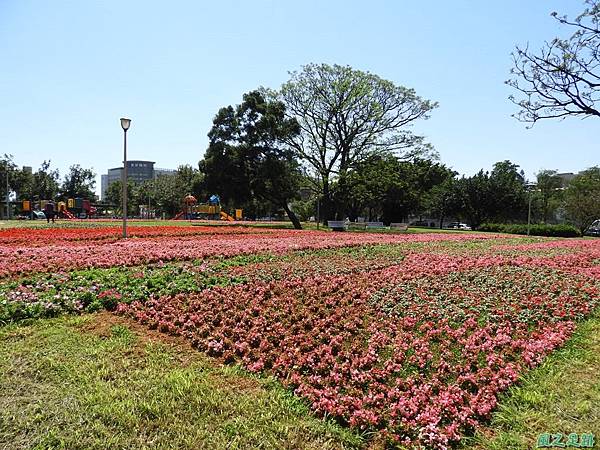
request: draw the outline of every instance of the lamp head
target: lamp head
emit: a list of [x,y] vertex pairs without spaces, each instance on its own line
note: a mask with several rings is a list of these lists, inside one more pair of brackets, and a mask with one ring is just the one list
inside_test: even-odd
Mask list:
[[131,119],[126,118],[122,118],[120,119],[121,125],[122,127],[125,132],[129,129],[131,121]]

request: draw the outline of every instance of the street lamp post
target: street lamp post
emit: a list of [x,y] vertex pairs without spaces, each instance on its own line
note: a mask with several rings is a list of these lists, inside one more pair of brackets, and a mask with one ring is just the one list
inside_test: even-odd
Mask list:
[[123,160],[122,183],[122,198],[123,220],[122,234],[123,238],[127,238],[127,132],[130,126],[131,120],[127,118],[121,118],[120,120],[122,128],[124,132],[124,155]]

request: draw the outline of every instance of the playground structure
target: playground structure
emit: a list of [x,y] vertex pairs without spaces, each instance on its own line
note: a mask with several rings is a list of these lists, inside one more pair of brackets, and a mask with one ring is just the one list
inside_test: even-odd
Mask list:
[[[68,202],[60,201],[55,204],[55,213],[57,217],[66,219],[93,218],[97,211],[95,207],[91,205],[90,200],[81,198],[71,198],[66,201]],[[26,213],[33,218],[34,212],[39,211],[44,211],[49,200],[42,200],[35,204],[27,199],[22,202],[22,211]]]
[[209,198],[207,203],[198,203],[196,198],[192,195],[188,195],[184,198],[183,205],[183,210],[175,216],[175,220],[181,219],[190,220],[196,219],[219,220],[225,220],[231,222],[242,219],[242,209],[235,209],[235,218],[222,210],[220,203],[220,199],[218,195],[213,195]]

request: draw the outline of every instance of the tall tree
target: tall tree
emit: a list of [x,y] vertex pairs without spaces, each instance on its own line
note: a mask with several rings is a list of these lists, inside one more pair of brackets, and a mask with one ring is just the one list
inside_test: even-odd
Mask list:
[[78,164],[71,166],[68,174],[66,174],[59,193],[62,198],[74,198],[78,197],[95,200],[95,183],[96,173],[91,169],[87,169],[83,168]]
[[296,228],[302,228],[300,223],[290,206],[290,202],[299,195],[301,172],[293,152],[284,144],[299,132],[296,119],[285,117],[285,106],[281,101],[267,100],[264,94],[258,91],[253,91],[244,95],[242,103],[234,107],[230,106],[220,109],[213,122],[213,126],[209,133],[210,142],[204,160],[199,163],[205,177],[205,186],[222,194],[226,200],[248,201],[254,198],[270,202],[277,207],[284,210]]
[[373,74],[353,69],[347,66],[320,64],[311,64],[303,67],[301,72],[292,72],[290,80],[282,86],[278,96],[286,105],[288,115],[298,121],[301,131],[286,141],[311,171],[323,196],[324,219],[330,218],[333,212],[331,201],[331,183],[338,176],[343,178],[348,170],[372,153],[399,152],[406,154],[424,153],[432,150],[422,137],[413,134],[406,128],[414,121],[427,118],[430,111],[436,107],[437,103],[422,99],[411,89],[396,85]]
[[34,182],[34,176],[32,172],[27,168],[21,168],[23,169],[13,171],[13,177],[11,177],[11,186],[14,190],[16,195],[16,199],[19,200],[30,199],[31,197],[30,193],[32,189]]
[[457,194],[460,205],[460,213],[468,221],[471,226],[476,227],[487,221],[511,222],[523,220],[526,216],[527,206],[527,198],[525,188],[525,180],[523,171],[518,170],[519,166],[506,160],[495,163],[491,172],[482,170],[472,177],[462,177],[456,181]]
[[441,230],[444,225],[444,220],[449,217],[458,215],[460,212],[460,198],[457,191],[457,183],[454,174],[444,179],[442,182],[432,187],[427,196],[425,202],[427,210],[435,217],[439,219],[439,226]]
[[352,219],[365,215],[371,220],[380,217],[386,222],[399,222],[405,220],[409,214],[424,212],[428,207],[427,199],[433,187],[443,182],[446,178],[454,176],[454,172],[450,170],[442,164],[431,160],[417,159],[413,161],[405,161],[391,154],[372,155],[359,162],[334,184],[333,191],[333,198],[339,206],[344,206],[345,213]]
[[192,194],[198,197],[201,190],[202,175],[198,170],[189,165],[180,165],[174,173],[166,175],[159,176],[152,180],[148,180],[140,184],[133,185],[131,189],[133,198],[132,203],[137,206],[148,205],[158,214],[164,214],[171,217],[183,209],[184,202],[184,198],[188,195]]
[[507,160],[495,163],[489,177],[489,209],[488,214],[490,219],[501,222],[510,222],[516,220],[524,219],[526,210],[527,201],[525,176],[522,170],[519,171],[519,166]]
[[583,232],[591,225],[593,221],[600,219],[600,167],[595,166],[580,173],[574,178],[570,182],[565,192],[565,208],[568,216],[575,225]]
[[460,215],[466,219],[469,225],[475,228],[491,218],[491,212],[493,209],[493,194],[490,188],[489,173],[482,170],[470,177],[462,177],[456,181],[457,196],[458,196]]
[[[122,204],[123,196],[122,187],[123,185],[121,180],[117,180],[108,185],[106,193],[106,199],[111,205],[115,206],[117,211],[122,212]],[[127,190],[128,216],[134,211],[135,211],[137,207],[135,196],[135,184],[130,180],[128,179]]]
[[55,198],[59,190],[59,173],[57,169],[51,170],[50,167],[50,161],[44,161],[36,172],[31,176],[29,181],[22,186],[20,196],[22,199],[41,200],[47,200]]
[[408,175],[411,182],[411,188],[417,196],[414,213],[422,214],[428,211],[431,205],[430,198],[432,194],[432,189],[446,182],[447,179],[455,177],[458,174],[441,163],[433,160],[418,158],[410,162]]
[[357,163],[343,176],[338,178],[337,182],[332,185],[332,199],[341,207],[351,220],[355,220],[358,216],[365,216],[370,220],[374,220],[384,214],[384,208],[389,214],[392,209],[402,216],[415,202],[415,197],[409,186],[408,172],[403,161],[392,155],[387,154],[381,155],[374,154]]
[[539,203],[542,222],[546,223],[558,206],[558,202],[557,201],[561,195],[562,179],[557,175],[557,171],[553,170],[542,170],[536,174]]
[[[4,154],[0,159],[0,201],[3,205],[8,195],[15,189],[16,175],[18,171],[13,159],[12,155]],[[0,218],[4,218],[5,209],[3,206],[0,210]],[[6,212],[10,206],[6,205]]]
[[549,42],[538,52],[531,52],[528,47],[517,47],[513,55],[513,67],[511,71],[514,77],[506,82],[521,93],[521,98],[509,97],[521,110],[514,116],[525,122],[534,123],[542,119],[572,116],[588,117],[593,116],[600,117],[600,54],[600,0],[585,0],[585,10],[577,17],[571,20],[566,16],[560,16],[555,12],[551,15],[560,23],[573,28],[573,34],[567,39],[555,38]]

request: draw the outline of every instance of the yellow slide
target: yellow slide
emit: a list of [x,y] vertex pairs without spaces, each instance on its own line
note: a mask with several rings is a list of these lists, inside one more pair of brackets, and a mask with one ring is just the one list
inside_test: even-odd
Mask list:
[[230,222],[235,220],[235,219],[226,213],[222,211],[220,213],[221,219],[225,220],[230,221]]

